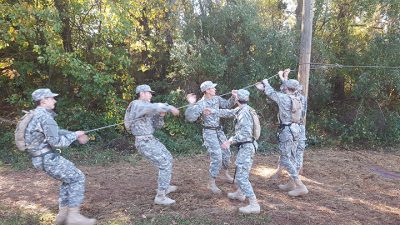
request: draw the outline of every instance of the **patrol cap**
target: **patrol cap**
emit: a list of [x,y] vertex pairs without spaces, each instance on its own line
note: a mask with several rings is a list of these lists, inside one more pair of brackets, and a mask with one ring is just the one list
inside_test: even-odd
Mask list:
[[298,90],[300,85],[298,81],[294,79],[290,79],[286,81],[285,86],[290,89]]
[[214,83],[213,83],[210,81],[204,81],[200,86],[201,92],[205,92],[207,90],[211,88],[214,88],[218,85]]
[[154,91],[152,91],[149,85],[143,84],[144,85],[140,85],[136,87],[135,93],[137,94],[141,92],[150,92],[154,93]]
[[249,91],[248,91],[244,89],[239,89],[237,92],[237,96],[239,101],[247,101],[245,102],[249,101],[249,95],[250,95]]
[[50,89],[46,88],[42,88],[35,90],[32,94],[32,99],[35,101],[39,101],[45,98],[58,96],[58,94],[54,93],[52,93]]

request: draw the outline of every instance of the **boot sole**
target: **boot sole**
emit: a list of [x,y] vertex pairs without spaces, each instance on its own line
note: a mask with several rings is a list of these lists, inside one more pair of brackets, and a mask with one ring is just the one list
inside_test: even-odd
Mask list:
[[305,192],[301,192],[296,194],[291,194],[289,191],[288,195],[292,197],[297,197],[302,196],[308,194],[308,191],[303,191]]

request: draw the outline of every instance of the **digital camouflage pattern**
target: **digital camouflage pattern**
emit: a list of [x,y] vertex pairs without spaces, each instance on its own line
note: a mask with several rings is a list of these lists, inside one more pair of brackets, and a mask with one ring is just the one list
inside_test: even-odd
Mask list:
[[59,95],[55,93],[52,93],[50,89],[46,88],[43,88],[35,90],[32,94],[32,99],[35,101],[39,101],[45,98],[51,97],[55,97]]
[[[59,203],[60,207],[78,207],[83,202],[85,186],[85,176],[73,163],[61,156],[57,153],[53,152],[42,156],[32,157],[32,163],[35,168],[45,171],[50,176],[62,182],[59,195]],[[25,140],[28,147],[28,152],[35,152],[46,148],[50,149],[63,148],[68,146],[77,139],[75,132],[59,129],[59,128],[54,118],[56,114],[54,112],[39,106],[35,109],[35,113],[31,121],[28,125],[25,132]]]
[[202,121],[203,129],[203,138],[204,142],[203,144],[206,148],[211,159],[209,173],[212,178],[216,178],[220,172],[221,166],[225,169],[229,169],[231,153],[230,149],[221,149],[221,144],[227,140],[227,139],[220,124],[220,117],[216,114],[207,115],[203,115],[203,110],[206,108],[214,109],[227,108],[232,108],[235,104],[235,99],[233,96],[228,100],[224,99],[219,96],[215,96],[210,99],[203,98],[194,104],[189,105],[185,112],[185,117],[187,121],[191,122],[195,121],[201,117]]
[[[253,163],[253,159],[256,149],[258,146],[257,142],[253,138],[253,119],[251,113],[252,108],[246,104],[244,104],[234,109],[226,109],[214,110],[214,113],[218,114],[221,117],[235,117],[235,134],[228,140],[234,145],[238,145],[239,149],[235,162],[236,166],[236,175],[235,179],[240,189],[244,194],[248,198],[255,196],[252,186],[249,180],[249,176],[251,168]],[[245,142],[251,142],[249,143],[243,143]]]
[[170,184],[172,172],[173,160],[171,153],[166,148],[158,139],[153,136],[154,131],[163,127],[164,123],[164,117],[159,115],[162,112],[169,112],[173,107],[163,103],[152,103],[141,100],[134,100],[131,104],[129,119],[133,120],[131,127],[131,131],[135,138],[135,147],[141,154],[159,168],[158,183],[158,190],[162,191],[167,190]]
[[280,130],[278,134],[279,144],[280,160],[280,165],[287,169],[290,176],[294,179],[298,179],[298,172],[296,168],[294,160],[296,156],[296,152],[300,131],[299,123],[292,123],[291,113],[292,107],[292,101],[288,94],[278,92],[273,89],[268,82],[264,82],[265,87],[264,92],[270,99],[274,101],[278,104],[279,112],[279,117],[281,125]]

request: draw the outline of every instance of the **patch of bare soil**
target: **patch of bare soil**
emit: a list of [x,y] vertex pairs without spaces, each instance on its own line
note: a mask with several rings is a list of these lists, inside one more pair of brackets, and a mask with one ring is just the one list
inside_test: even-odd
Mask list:
[[[156,186],[157,169],[139,156],[136,163],[122,163],[109,166],[79,167],[86,174],[87,184],[85,203],[82,210],[84,214],[98,219],[99,224],[108,224],[114,221],[124,221],[123,224],[147,223],[162,224],[181,224],[178,220],[163,222],[156,218],[178,218],[190,224],[267,224],[400,224],[400,154],[369,151],[342,151],[334,149],[306,150],[302,177],[310,192],[306,196],[294,198],[279,190],[276,185],[287,182],[287,174],[276,180],[271,178],[279,156],[256,154],[250,178],[262,210],[260,215],[244,216],[238,213],[238,208],[249,203],[229,200],[226,196],[227,192],[234,191],[234,186],[221,180],[216,180],[224,195],[213,195],[206,188],[209,160],[207,155],[176,158],[174,162],[172,183],[180,188],[169,196],[178,202],[170,207],[162,207],[153,204]],[[57,199],[59,183],[41,172],[32,169],[18,172],[3,168],[0,172],[0,205],[10,210],[16,210],[57,213]],[[232,175],[235,168],[231,168]]]

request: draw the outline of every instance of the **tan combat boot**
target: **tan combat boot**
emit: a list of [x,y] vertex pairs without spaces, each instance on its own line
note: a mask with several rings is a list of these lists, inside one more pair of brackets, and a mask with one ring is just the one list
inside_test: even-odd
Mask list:
[[289,196],[295,197],[305,195],[308,193],[308,189],[306,187],[302,182],[300,179],[297,179],[294,181],[296,186],[294,190],[288,192]]
[[215,179],[214,178],[210,178],[209,184],[208,185],[208,189],[211,190],[212,193],[217,194],[221,194],[222,192],[217,186],[215,182]]
[[278,185],[279,189],[283,191],[291,191],[295,189],[296,187],[296,185],[294,181],[292,181],[294,180],[290,178],[289,182],[287,184],[283,184],[282,186],[282,184]]
[[96,219],[90,219],[80,214],[80,210],[79,207],[75,207],[73,208],[69,208],[68,211],[68,215],[66,221],[66,225],[93,225],[96,223]]
[[236,192],[226,194],[228,195],[226,196],[230,199],[234,200],[238,200],[242,202],[245,201],[246,198],[242,191],[238,188]]
[[224,178],[223,179],[228,183],[233,183],[234,179],[230,176],[229,171],[230,170],[224,170]]
[[166,191],[166,194],[168,194],[172,192],[175,192],[177,190],[177,186],[173,185],[170,185]]
[[55,220],[55,224],[59,225],[64,224],[65,220],[67,219],[68,211],[68,207],[59,207],[59,211],[57,215],[56,216]]
[[166,196],[166,191],[164,190],[158,190],[157,193],[156,197],[155,195],[154,203],[160,205],[164,205],[166,206],[171,205],[175,203],[176,203],[176,201]]
[[259,214],[260,212],[260,206],[257,201],[256,196],[254,196],[249,198],[249,202],[250,204],[248,206],[239,208],[239,212],[246,214]]

